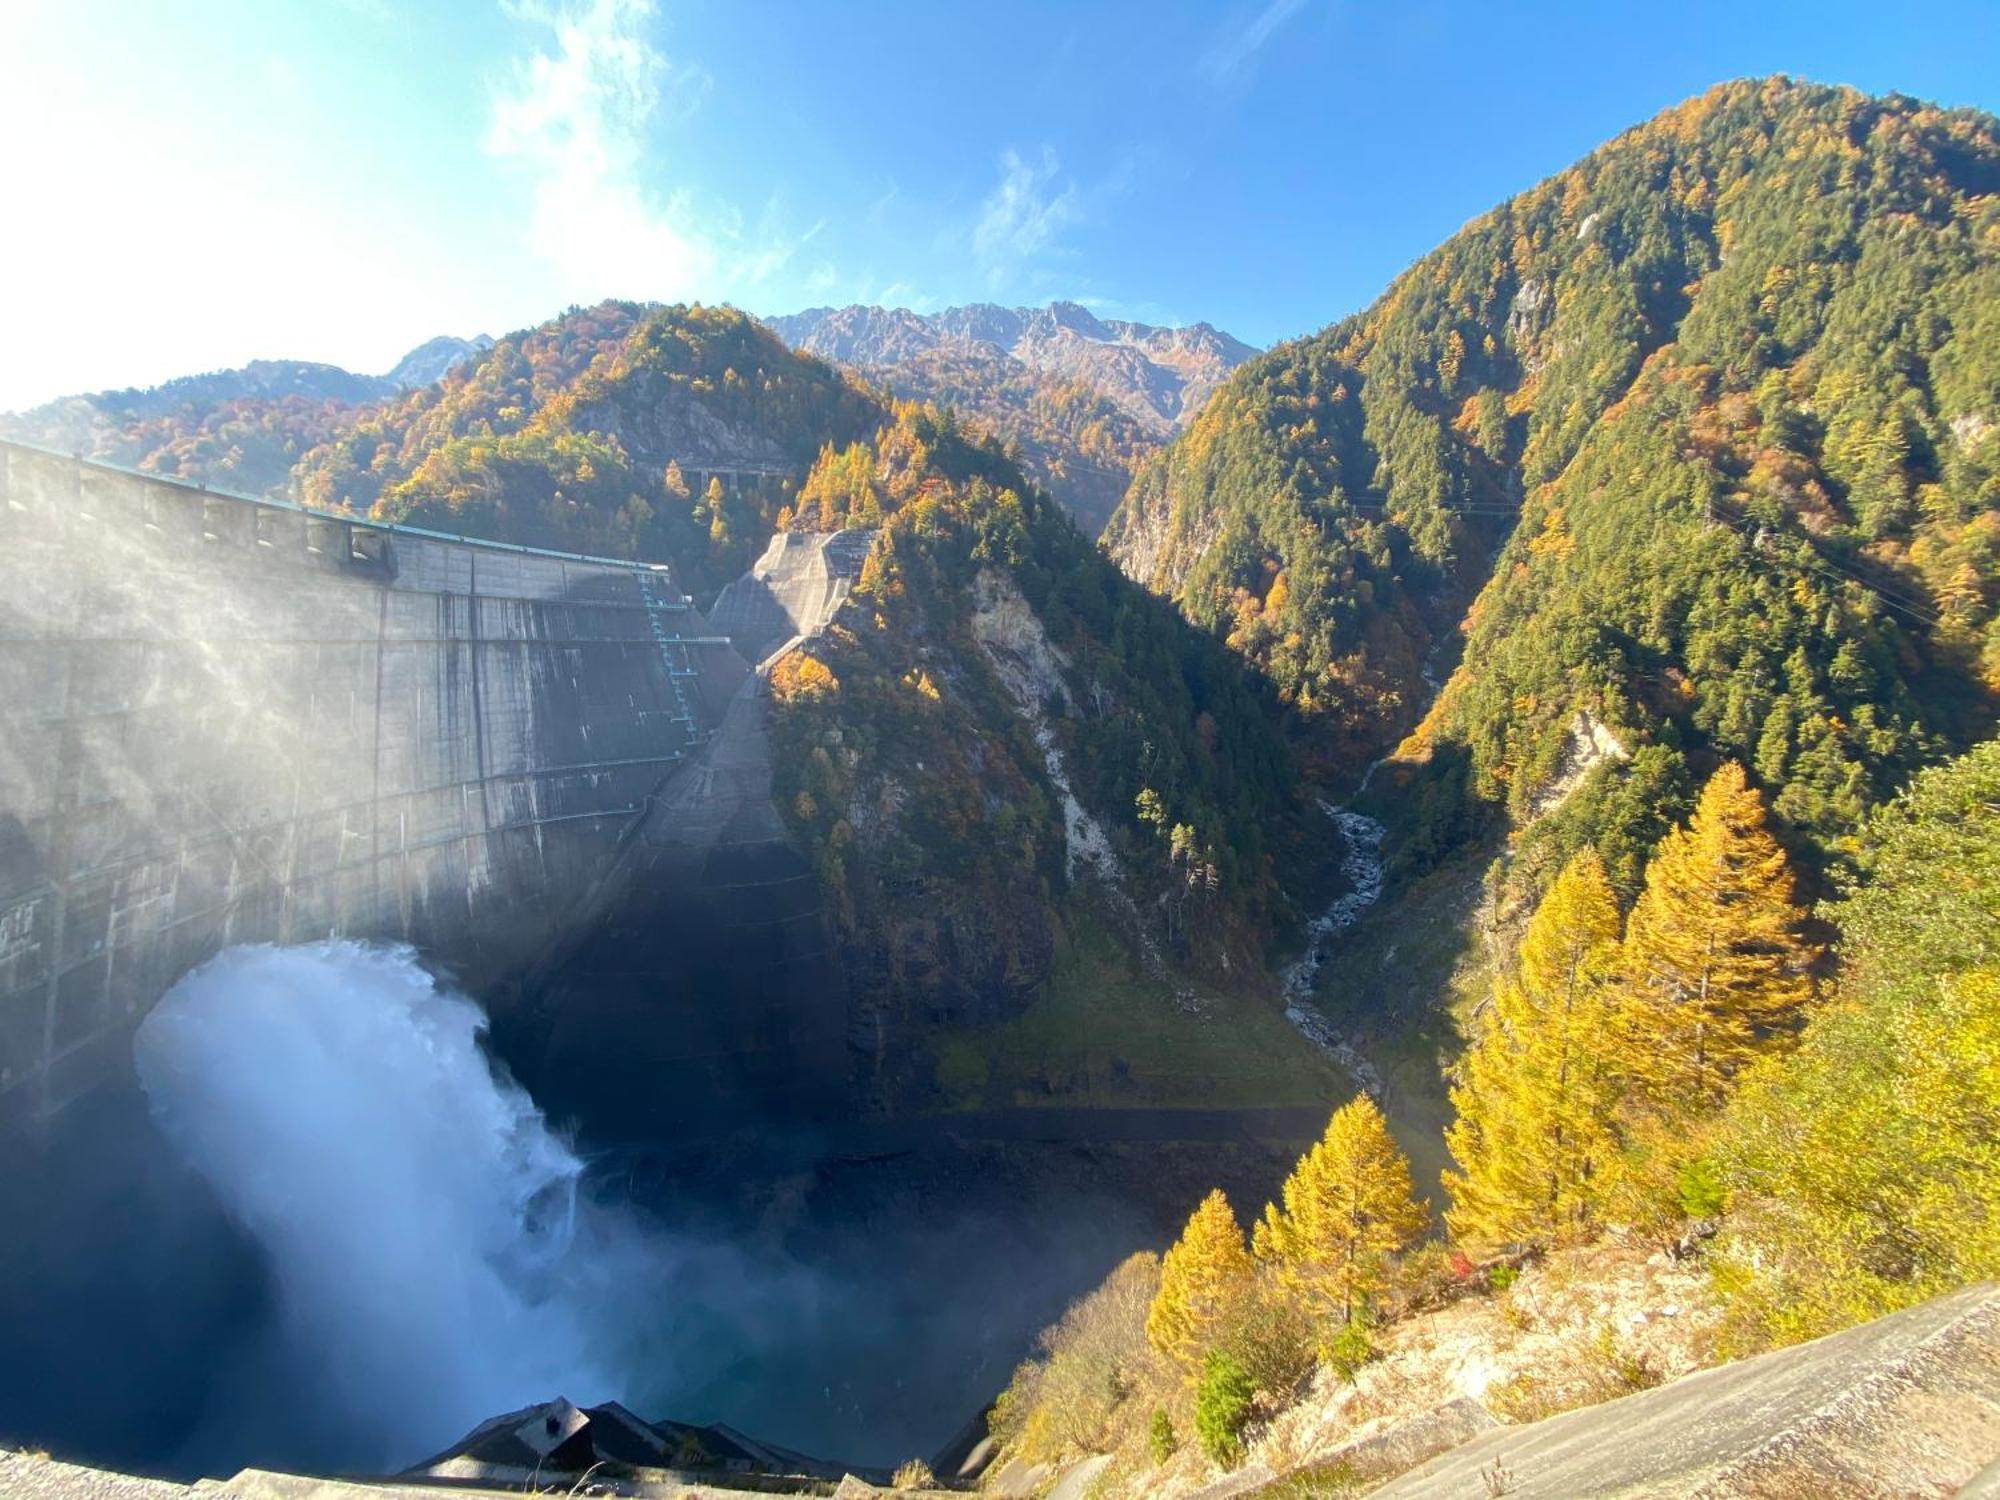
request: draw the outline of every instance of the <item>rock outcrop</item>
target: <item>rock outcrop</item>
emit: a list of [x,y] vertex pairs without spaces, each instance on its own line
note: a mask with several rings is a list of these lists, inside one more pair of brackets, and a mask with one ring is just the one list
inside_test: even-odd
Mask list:
[[897,366],[944,346],[987,349],[1005,355],[1036,371],[1093,385],[1155,436],[1165,437],[1186,423],[1228,373],[1257,351],[1206,323],[1171,328],[1100,318],[1074,302],[1058,302],[1042,308],[1010,308],[978,303],[929,315],[877,307],[818,308],[766,321],[783,340],[806,353],[868,369]]
[[1413,1470],[1376,1493],[1384,1500],[1435,1500],[1486,1493],[1521,1500],[1588,1495],[1631,1497],[1813,1497],[1950,1496],[2000,1458],[2000,1286],[1987,1283],[1816,1341],[1691,1375],[1659,1388],[1516,1428],[1499,1429]]

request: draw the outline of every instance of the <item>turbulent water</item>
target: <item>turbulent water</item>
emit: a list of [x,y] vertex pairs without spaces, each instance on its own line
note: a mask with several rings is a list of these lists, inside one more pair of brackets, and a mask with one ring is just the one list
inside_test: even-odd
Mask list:
[[483,1419],[561,1392],[582,1403],[626,1394],[639,1369],[656,1367],[675,1256],[625,1217],[581,1200],[579,1158],[551,1133],[525,1092],[490,1064],[480,1044],[485,1016],[473,1002],[439,987],[406,950],[332,941],[299,947],[230,949],[183,979],[148,1016],[136,1039],[136,1067],[161,1128],[265,1253],[275,1304],[267,1326],[226,1364],[196,1450],[263,1453],[350,1469],[399,1468],[441,1447]]
[[1336,807],[1322,800],[1320,810],[1336,825],[1347,850],[1340,867],[1348,889],[1307,925],[1307,949],[1282,974],[1287,1019],[1310,1041],[1334,1059],[1366,1092],[1379,1097],[1384,1089],[1380,1075],[1310,1002],[1320,970],[1335,948],[1335,939],[1355,924],[1382,895],[1385,871],[1381,848],[1386,831],[1382,823],[1352,810]]
[[[1138,1155],[953,1145],[875,1157],[754,1130],[741,1150],[695,1142],[664,1172],[622,1153],[584,1163],[484,1050],[480,1007],[432,980],[407,949],[333,942],[228,950],[175,985],[139,1028],[135,1059],[154,1119],[263,1263],[227,1331],[200,1321],[157,1352],[125,1412],[172,1411],[152,1449],[119,1446],[134,1419],[111,1417],[101,1394],[85,1393],[46,1421],[72,1447],[182,1474],[227,1473],[246,1465],[324,1472],[393,1472],[445,1448],[482,1420],[561,1393],[582,1404],[614,1397],[645,1416],[725,1421],[768,1440],[854,1462],[889,1464],[934,1451],[1002,1387],[1036,1332],[1133,1249],[1165,1237],[1221,1169],[1211,1147]],[[157,1234],[126,1232],[135,1316],[150,1317],[158,1288],[210,1285],[227,1267],[162,1216]],[[1257,1158],[1245,1195],[1268,1191],[1278,1163]],[[61,1347],[127,1333],[78,1331],[55,1337]]]

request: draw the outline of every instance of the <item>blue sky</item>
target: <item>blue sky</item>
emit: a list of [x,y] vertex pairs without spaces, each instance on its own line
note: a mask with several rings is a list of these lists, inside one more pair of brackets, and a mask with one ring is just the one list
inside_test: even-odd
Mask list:
[[839,302],[1083,301],[1109,316],[1212,322],[1260,345],[1315,328],[1370,301],[1393,274],[1468,219],[1656,111],[1721,79],[1776,71],[1989,109],[2000,107],[2000,4],[1515,4],[1296,0],[974,5],[964,0],[528,0],[402,5],[393,0],[13,0],[0,65],[0,139],[15,188],[0,248],[0,408],[276,355],[377,370],[432,333],[504,332],[597,297],[727,300],[761,313]]

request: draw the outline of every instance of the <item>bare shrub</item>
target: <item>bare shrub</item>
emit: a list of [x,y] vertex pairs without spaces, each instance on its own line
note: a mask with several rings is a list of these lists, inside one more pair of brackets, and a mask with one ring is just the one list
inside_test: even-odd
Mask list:
[[923,1459],[913,1458],[904,1462],[894,1471],[891,1482],[893,1489],[900,1491],[927,1489],[935,1486],[935,1476],[930,1466]]
[[1609,1323],[1600,1323],[1587,1339],[1570,1341],[1562,1354],[1533,1371],[1524,1371],[1488,1389],[1483,1401],[1487,1408],[1504,1421],[1524,1424],[1582,1406],[1595,1404],[1660,1384],[1661,1373]]
[[1150,1252],[1129,1256],[1099,1287],[1073,1304],[1059,1321],[1040,1335],[1038,1356],[1018,1367],[988,1427],[1009,1451],[1029,1460],[1054,1459],[1070,1452],[1112,1452],[1147,1422],[1154,1401],[1135,1399],[1162,1390],[1171,1379],[1145,1337],[1146,1313],[1159,1284],[1159,1258]]

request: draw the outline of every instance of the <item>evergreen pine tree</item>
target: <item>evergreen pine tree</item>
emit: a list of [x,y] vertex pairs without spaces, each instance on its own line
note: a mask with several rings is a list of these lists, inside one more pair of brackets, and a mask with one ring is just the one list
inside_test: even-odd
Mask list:
[[1200,1367],[1204,1354],[1225,1327],[1232,1309],[1248,1290],[1253,1268],[1244,1244],[1243,1232],[1224,1193],[1219,1188],[1210,1192],[1192,1214],[1179,1240],[1162,1257],[1160,1287],[1146,1315],[1146,1334],[1153,1346],[1191,1372]]
[[1609,1046],[1619,959],[1620,914],[1603,863],[1594,850],[1585,850],[1565,866],[1532,918],[1521,943],[1517,972],[1497,986],[1490,1023],[1466,1056],[1451,1096],[1457,1117],[1446,1136],[1459,1170],[1443,1174],[1452,1202],[1446,1221],[1458,1241],[1479,1248],[1552,1241],[1590,1224],[1603,1196],[1603,1173],[1615,1150],[1611,1124],[1617,1094]]
[[1254,1405],[1255,1383],[1243,1365],[1227,1350],[1211,1350],[1203,1363],[1196,1395],[1195,1426],[1204,1454],[1224,1468],[1233,1467],[1242,1455],[1241,1434]]
[[1323,1137],[1300,1162],[1282,1188],[1283,1211],[1268,1205],[1252,1236],[1256,1257],[1272,1264],[1281,1285],[1315,1316],[1347,1322],[1388,1282],[1388,1258],[1412,1244],[1425,1228],[1425,1213],[1413,1198],[1407,1160],[1389,1137],[1381,1112],[1370,1098],[1362,1094],[1334,1113]]
[[1627,1071],[1645,1090],[1658,1114],[1668,1121],[1704,1118],[1719,1104],[1734,1073],[1783,1034],[1808,996],[1807,960],[1787,857],[1766,827],[1763,802],[1734,762],[1723,764],[1704,789],[1690,823],[1666,836],[1652,859],[1626,934],[1624,964],[1627,980],[1621,1040]]

